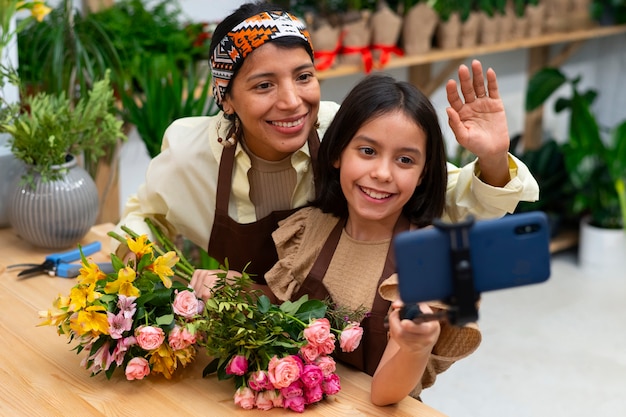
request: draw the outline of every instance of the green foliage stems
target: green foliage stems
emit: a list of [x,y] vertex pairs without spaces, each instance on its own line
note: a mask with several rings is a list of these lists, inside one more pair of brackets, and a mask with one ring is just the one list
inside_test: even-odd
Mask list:
[[64,164],[68,155],[84,156],[86,164],[95,164],[106,152],[109,147],[126,138],[122,130],[122,121],[117,119],[114,107],[113,89],[110,84],[109,72],[105,72],[105,78],[96,82],[86,96],[82,96],[74,107],[64,92],[55,94],[41,93],[23,98],[23,109],[14,103],[0,122],[0,132],[10,133],[9,143],[14,155],[28,165],[28,170],[25,176],[26,181],[33,184],[35,174],[40,175],[43,182],[62,178],[63,173],[52,167]]

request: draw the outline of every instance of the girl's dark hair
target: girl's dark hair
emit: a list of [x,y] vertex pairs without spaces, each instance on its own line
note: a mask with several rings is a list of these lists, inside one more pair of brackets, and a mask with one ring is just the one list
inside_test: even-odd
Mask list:
[[447,184],[447,157],[443,137],[436,113],[429,99],[414,86],[407,82],[397,81],[392,77],[381,74],[368,75],[356,85],[346,97],[326,132],[320,146],[316,171],[316,182],[317,198],[311,203],[323,211],[341,217],[348,216],[347,202],[340,186],[339,169],[333,166],[361,126],[372,119],[396,111],[401,111],[423,129],[426,135],[426,156],[422,181],[403,208],[403,214],[413,223],[421,227],[431,224],[433,220],[443,214]]
[[[209,52],[209,60],[212,55],[219,42],[236,26],[250,17],[263,12],[278,11],[286,12],[287,10],[280,6],[269,2],[261,1],[245,3],[235,10],[218,24],[213,32]],[[313,62],[314,58],[313,52],[309,44],[301,38],[294,36],[284,36],[270,41],[278,47],[288,48],[304,47]],[[234,68],[234,74],[227,88],[227,92],[232,87],[232,82],[236,76],[241,64]]]

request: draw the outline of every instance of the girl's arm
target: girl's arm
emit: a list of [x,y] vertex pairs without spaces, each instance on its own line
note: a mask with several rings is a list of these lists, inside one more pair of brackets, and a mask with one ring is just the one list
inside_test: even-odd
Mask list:
[[[396,403],[406,397],[419,383],[425,370],[432,350],[439,337],[440,325],[438,321],[430,321],[418,324],[406,319],[401,320],[399,314],[402,303],[397,301],[392,304],[392,310],[389,316],[389,333],[390,337],[385,351],[373,377],[371,389],[371,400],[373,404],[380,406]],[[420,304],[420,309],[425,313],[432,313],[431,309],[425,304]]]

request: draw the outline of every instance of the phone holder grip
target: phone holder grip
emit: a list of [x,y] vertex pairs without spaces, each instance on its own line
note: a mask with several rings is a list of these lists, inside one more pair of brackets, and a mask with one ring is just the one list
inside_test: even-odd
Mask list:
[[447,233],[448,233],[450,241],[450,257],[453,282],[453,292],[451,296],[447,301],[450,306],[448,317],[450,323],[461,326],[478,320],[478,311],[476,306],[479,296],[475,289],[471,259],[470,244],[470,230],[474,223],[474,218],[470,216],[466,220],[456,223],[446,223],[437,218],[433,221],[434,226]]

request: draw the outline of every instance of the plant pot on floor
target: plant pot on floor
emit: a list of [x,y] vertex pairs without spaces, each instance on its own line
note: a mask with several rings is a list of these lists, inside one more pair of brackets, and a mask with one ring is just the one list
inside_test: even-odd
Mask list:
[[578,254],[580,268],[591,276],[601,276],[606,275],[617,276],[619,273],[622,277],[626,268],[626,230],[622,229],[612,229],[595,227],[589,224],[589,220],[587,217],[582,219],[580,226],[579,251]]
[[33,183],[25,183],[21,177],[16,179],[13,185],[13,191],[9,197],[8,217],[11,225],[16,233],[26,241],[38,247],[54,249],[68,248],[75,245],[85,236],[96,220],[99,208],[98,193],[96,185],[87,171],[78,165],[77,160],[74,156],[68,156],[67,162],[53,168],[66,171],[59,180],[43,181],[36,173]]

